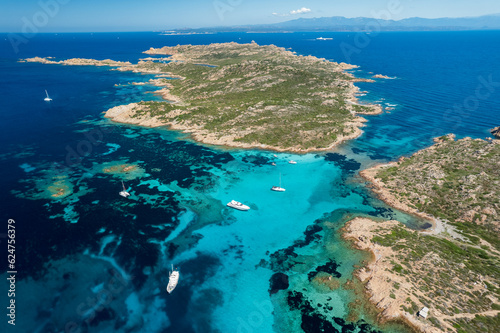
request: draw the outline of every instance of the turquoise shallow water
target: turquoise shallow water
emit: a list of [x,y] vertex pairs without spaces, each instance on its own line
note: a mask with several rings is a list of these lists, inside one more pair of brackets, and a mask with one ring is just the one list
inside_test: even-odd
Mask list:
[[[337,231],[349,217],[364,216],[399,220],[414,228],[426,227],[421,221],[393,210],[375,198],[356,174],[361,168],[405,156],[431,144],[431,137],[455,131],[459,136],[483,137],[500,122],[498,55],[500,32],[465,32],[461,33],[386,33],[373,38],[371,44],[349,60],[362,67],[353,74],[370,78],[370,72],[390,75],[397,78],[358,85],[367,92],[364,101],[376,101],[394,109],[380,116],[370,116],[364,135],[327,153],[300,156],[260,151],[228,150],[197,145],[174,132],[112,124],[102,119],[101,112],[112,106],[158,97],[150,93],[155,87],[127,85],[134,81],[148,81],[150,76],[108,71],[103,68],[41,65],[17,63],[17,58],[30,56],[81,57],[137,61],[146,48],[183,43],[204,43],[230,41],[273,43],[296,51],[338,61],[347,60],[338,45],[353,42],[354,34],[332,33],[333,41],[316,41],[317,34],[220,34],[204,36],[162,36],[152,33],[38,35],[15,55],[2,37],[0,65],[4,74],[0,79],[0,91],[4,104],[0,119],[0,164],[9,176],[0,178],[2,217],[16,219],[19,256],[18,310],[27,319],[17,325],[18,332],[35,331],[46,332],[79,330],[91,332],[336,332],[405,332],[401,327],[379,327],[362,310],[354,322],[345,321],[354,310],[348,305],[357,298],[353,291],[343,287],[329,292],[311,282],[317,274],[329,273],[344,283],[352,277],[353,266],[365,259],[362,254],[351,250],[338,238]],[[492,81],[490,95],[471,108],[453,109],[473,94],[483,78]],[[164,292],[171,263],[180,268],[182,281],[170,297]],[[248,204],[252,209],[245,213],[225,207],[231,198]],[[74,194],[57,200],[50,199],[50,189],[69,188]],[[122,179],[132,196],[126,200],[119,196]],[[270,192],[270,186],[278,185],[280,173],[285,193]],[[52,95],[53,103],[42,102],[45,88]],[[125,175],[114,172],[132,164],[135,168]]]

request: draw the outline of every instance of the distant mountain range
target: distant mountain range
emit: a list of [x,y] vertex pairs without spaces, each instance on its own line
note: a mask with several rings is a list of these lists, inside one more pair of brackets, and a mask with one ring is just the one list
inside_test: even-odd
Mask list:
[[439,31],[462,30],[491,30],[500,29],[500,14],[475,17],[453,18],[442,18],[430,19],[417,17],[398,20],[379,20],[367,17],[349,18],[338,16],[333,17],[311,18],[302,18],[273,24],[257,25],[248,25],[224,27],[216,27],[196,29],[180,29],[174,30],[179,33],[186,32],[234,32],[238,31],[245,32],[293,32],[298,31],[302,32],[309,31],[371,31],[375,30],[388,31]]

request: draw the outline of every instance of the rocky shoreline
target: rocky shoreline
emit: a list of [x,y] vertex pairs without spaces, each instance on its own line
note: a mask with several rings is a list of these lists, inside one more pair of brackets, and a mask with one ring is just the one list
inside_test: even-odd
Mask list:
[[[487,321],[491,327],[500,318],[498,288],[500,284],[498,278],[500,271],[494,262],[500,258],[498,234],[492,232],[500,227],[497,218],[498,205],[496,187],[500,178],[497,167],[499,147],[499,141],[466,138],[456,141],[452,134],[434,139],[435,144],[399,161],[379,165],[360,172],[360,176],[371,183],[373,191],[387,204],[397,209],[432,222],[433,228],[423,231],[412,231],[396,221],[377,222],[369,219],[355,219],[347,223],[343,231],[343,238],[352,241],[355,248],[373,253],[373,261],[356,272],[356,276],[365,286],[368,298],[380,311],[380,322],[401,319],[422,332],[465,332],[456,329],[463,327],[477,330]],[[424,306],[430,308],[431,317],[425,321],[414,315]]]
[[377,173],[382,169],[396,166],[399,162],[392,162],[384,164],[380,164],[368,169],[363,170],[359,173],[362,178],[371,183],[371,188],[373,192],[377,194],[378,198],[388,205],[402,211],[412,215],[417,216],[423,219],[427,220],[433,224],[433,228],[437,227],[436,226],[436,218],[429,214],[420,211],[399,200],[386,188],[381,180],[376,178]]
[[[382,246],[372,241],[374,236],[390,233],[393,228],[397,226],[403,226],[399,221],[391,221],[377,222],[367,218],[356,218],[346,223],[341,231],[343,239],[350,242],[357,249],[371,253],[372,260],[365,266],[355,271],[354,275],[364,284],[365,288],[366,296],[369,300],[379,310],[378,321],[383,324],[387,322],[400,321],[404,323],[410,328],[415,331],[430,333],[438,333],[443,332],[414,316],[412,316],[401,310],[401,306],[406,303],[412,286],[401,276],[392,272],[393,265],[396,252],[389,247]],[[421,308],[425,305],[416,303],[417,307]]]
[[[209,145],[222,146],[230,148],[249,149],[256,149],[269,150],[279,152],[289,152],[301,154],[317,151],[328,151],[332,149],[336,146],[346,141],[354,139],[363,134],[362,130],[357,128],[355,132],[348,136],[339,138],[328,147],[317,149],[303,149],[299,147],[293,148],[284,148],[277,146],[272,146],[261,144],[249,144],[236,141],[236,135],[218,136],[200,127],[186,126],[182,124],[165,120],[157,116],[143,115],[137,115],[139,111],[143,110],[143,107],[137,103],[129,103],[131,104],[116,106],[104,112],[104,117],[116,123],[120,123],[152,128],[165,126],[172,130],[178,131],[189,135],[194,141]],[[169,112],[169,116],[174,117],[183,114],[182,110],[177,109]],[[359,118],[359,122],[356,126],[362,127],[366,121],[364,118]],[[172,100],[171,95],[162,95],[168,98]]]

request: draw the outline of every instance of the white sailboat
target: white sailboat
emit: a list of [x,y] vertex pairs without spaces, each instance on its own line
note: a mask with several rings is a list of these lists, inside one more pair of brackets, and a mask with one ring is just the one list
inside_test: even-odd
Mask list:
[[123,180],[122,183],[123,191],[119,192],[119,196],[120,194],[121,196],[126,198],[126,197],[130,196],[130,193],[126,191],[126,189],[124,185]]
[[249,210],[250,208],[249,206],[245,205],[240,202],[233,200],[232,200],[226,205],[233,208],[234,208],[238,210],[245,211]]
[[53,100],[49,97],[47,90],[45,90],[46,94],[46,98],[44,98],[44,102],[45,101],[49,102]]
[[272,186],[271,190],[274,191],[281,192],[285,192],[286,190],[286,189],[281,187],[281,174],[280,172],[279,185],[280,186]]
[[172,266],[172,271],[169,272],[169,282],[166,289],[169,294],[174,290],[178,283],[179,278],[180,274],[179,275],[179,270],[174,270],[173,265]]

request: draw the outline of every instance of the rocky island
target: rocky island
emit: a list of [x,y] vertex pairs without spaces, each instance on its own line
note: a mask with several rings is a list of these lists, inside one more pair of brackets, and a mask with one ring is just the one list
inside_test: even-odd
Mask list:
[[242,44],[230,43],[203,45],[181,45],[156,49],[152,48],[145,52],[149,56],[169,56],[169,62],[150,57],[133,64],[119,62],[75,59],[56,61],[45,58],[33,58],[24,60],[48,63],[116,66],[116,70],[158,75],[152,83],[163,88],[157,92],[167,101],[163,102],[143,102],[120,106],[108,110],[105,116],[116,122],[127,123],[150,127],[165,126],[188,133],[196,140],[203,143],[245,148],[259,148],[302,153],[309,151],[330,149],[343,141],[355,138],[362,133],[360,129],[366,120],[358,114],[376,114],[382,112],[379,105],[365,105],[358,103],[356,96],[359,90],[353,83],[357,81],[371,81],[357,78],[346,71],[356,67],[343,63],[336,63],[310,56],[300,56],[288,50],[272,45],[261,46],[254,43]]
[[499,126],[497,127],[496,127],[490,130],[490,132],[495,138],[500,139],[500,126]]
[[[422,232],[409,229],[397,221],[378,222],[368,219],[355,219],[347,223],[343,231],[344,238],[351,240],[355,247],[372,253],[373,260],[369,265],[357,271],[357,276],[364,284],[369,298],[381,310],[380,321],[402,319],[421,332],[496,332],[500,326],[500,221],[498,213],[500,209],[500,141],[467,138],[455,141],[453,134],[435,139],[436,144],[409,157],[387,165],[378,166],[361,172],[362,176],[371,182],[382,200],[395,207],[428,219],[435,225],[430,231]],[[425,307],[430,309],[426,319],[417,316],[418,311]]]

